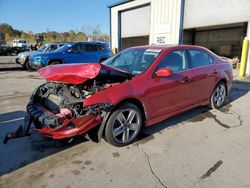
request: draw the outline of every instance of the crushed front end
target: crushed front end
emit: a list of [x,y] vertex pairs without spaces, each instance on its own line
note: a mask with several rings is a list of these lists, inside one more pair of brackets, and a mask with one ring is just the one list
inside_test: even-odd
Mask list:
[[83,104],[84,100],[99,90],[104,89],[100,86],[95,86],[79,85],[67,84],[52,82],[47,82],[36,89],[33,94],[27,106],[27,111],[30,116],[37,131],[44,134],[46,136],[55,139],[62,139],[71,137],[82,134],[93,128],[101,123],[102,119],[101,115],[103,111],[107,111],[111,108],[111,104],[96,104],[98,105],[84,107]]
[[104,102],[98,103],[94,100],[87,105],[83,105],[88,101],[96,94],[100,92],[132,78],[131,76],[118,70],[111,69],[108,67],[97,64],[74,64],[70,65],[64,65],[48,66],[40,70],[39,74],[45,78],[47,82],[35,89],[27,106],[28,121],[15,132],[6,134],[5,143],[10,139],[29,135],[30,126],[33,124],[38,132],[44,134],[44,135],[53,139],[62,139],[69,138],[86,133],[88,131],[98,125],[101,125],[98,134],[98,140],[101,136],[102,132],[107,116],[113,107],[109,102]]

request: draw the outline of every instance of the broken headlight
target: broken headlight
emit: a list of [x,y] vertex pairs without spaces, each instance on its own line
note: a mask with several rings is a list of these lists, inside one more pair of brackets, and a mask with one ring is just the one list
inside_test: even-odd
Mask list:
[[98,103],[100,104],[89,105],[91,106],[86,106],[86,110],[93,114],[98,114],[103,112],[101,111],[109,111],[111,109],[112,105],[108,103]]

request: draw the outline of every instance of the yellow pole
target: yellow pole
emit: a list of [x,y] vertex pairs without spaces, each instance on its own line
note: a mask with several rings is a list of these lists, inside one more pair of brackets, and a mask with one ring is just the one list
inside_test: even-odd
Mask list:
[[241,78],[245,76],[246,62],[247,62],[248,48],[249,42],[247,38],[246,38],[243,40],[242,51],[240,65],[240,71],[239,75]]
[[117,48],[113,48],[113,50],[112,48],[113,54],[117,54]]

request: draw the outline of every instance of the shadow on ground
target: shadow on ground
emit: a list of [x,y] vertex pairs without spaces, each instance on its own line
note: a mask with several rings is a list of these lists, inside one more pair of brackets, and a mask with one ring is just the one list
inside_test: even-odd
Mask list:
[[[30,137],[19,138],[14,140],[10,140],[8,144],[4,144],[0,143],[0,149],[1,153],[0,158],[0,176],[9,173],[29,164],[38,160],[46,157],[53,154],[66,149],[75,145],[86,141],[86,139],[82,136],[75,138],[73,142],[67,143],[66,141],[60,142],[50,140],[35,132],[31,130],[33,133]],[[205,107],[199,107],[168,119],[155,125],[148,128],[144,128],[143,133],[139,136],[138,140],[135,144],[141,143],[139,144],[145,143],[153,139],[155,133],[159,133],[165,129],[173,126],[184,121],[189,120],[189,121],[194,118],[199,119],[199,115],[200,116],[209,112],[209,108]],[[18,128],[18,126],[24,123],[24,119],[23,119],[26,114],[23,110],[4,114],[0,114],[0,140],[2,141],[6,133],[14,131]],[[228,97],[229,99],[227,102],[226,106],[221,109],[222,112],[226,112],[230,107],[230,103],[237,100],[248,93],[250,90],[250,82],[238,81],[233,82],[233,87]],[[210,118],[209,116],[204,118]]]
[[75,137],[72,142],[68,143],[69,140],[65,140],[58,142],[59,141],[54,141],[43,136],[35,132],[34,129],[31,129],[32,135],[30,136],[9,140],[8,144],[3,144],[4,137],[7,133],[15,131],[19,126],[24,124],[24,117],[27,113],[23,111],[16,111],[14,112],[6,113],[0,115],[0,149],[1,153],[0,158],[0,176],[9,173],[29,164],[33,162],[73,146],[74,145],[87,141],[83,136],[79,137]]
[[28,71],[24,69],[25,68],[19,67],[1,67],[0,70],[0,72],[11,71]]

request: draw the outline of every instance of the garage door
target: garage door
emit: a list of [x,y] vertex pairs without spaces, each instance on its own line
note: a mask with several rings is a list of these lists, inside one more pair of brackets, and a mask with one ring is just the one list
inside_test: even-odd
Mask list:
[[246,23],[239,23],[237,24],[224,25],[213,27],[206,27],[191,29],[184,30],[183,43],[186,44],[198,45],[203,46],[208,48],[214,52],[219,55],[228,57],[232,58],[237,57],[240,59],[242,42],[243,39],[246,34]]
[[233,23],[247,22],[249,18],[250,2],[250,0],[186,0],[185,2],[184,25],[184,29],[201,27],[208,26],[221,25]]
[[130,37],[143,36],[149,35],[150,31],[150,5],[143,7],[134,9],[132,10],[121,12],[121,38],[126,38]]

